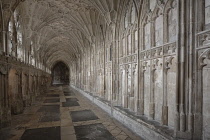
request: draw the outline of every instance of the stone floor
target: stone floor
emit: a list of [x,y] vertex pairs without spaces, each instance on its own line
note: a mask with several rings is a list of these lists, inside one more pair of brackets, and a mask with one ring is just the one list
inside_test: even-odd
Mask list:
[[36,102],[31,106],[26,108],[23,114],[13,116],[12,121],[11,127],[5,128],[0,131],[0,140],[64,140],[116,140],[141,140],[141,139],[108,115],[108,114],[92,103],[86,98],[80,94],[74,91],[67,86],[60,86],[58,87],[53,87],[49,89],[49,93],[47,95],[37,98]]

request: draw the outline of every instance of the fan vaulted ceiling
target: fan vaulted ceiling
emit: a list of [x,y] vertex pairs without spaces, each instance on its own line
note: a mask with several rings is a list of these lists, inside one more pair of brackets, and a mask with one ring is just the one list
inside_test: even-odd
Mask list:
[[35,51],[50,67],[57,61],[62,61],[69,65],[79,57],[82,55],[85,47],[91,47],[92,44],[95,44],[95,40],[98,33],[101,29],[101,26],[106,26],[114,21],[117,9],[117,5],[119,5],[119,0],[27,0],[23,1],[7,0],[3,0],[3,5],[5,9],[8,7],[12,9],[20,15],[23,34],[28,40],[23,41],[25,46],[30,46],[32,43],[35,47]]

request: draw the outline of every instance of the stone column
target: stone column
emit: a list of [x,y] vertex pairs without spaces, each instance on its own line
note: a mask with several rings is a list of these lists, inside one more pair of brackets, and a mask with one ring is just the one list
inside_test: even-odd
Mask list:
[[180,104],[179,108],[180,112],[180,131],[184,132],[186,129],[186,113],[184,108],[185,104],[185,86],[185,67],[186,61],[185,63],[186,46],[185,38],[186,32],[185,34],[186,26],[186,18],[185,14],[186,2],[184,1],[180,1],[181,7],[180,6],[181,14],[180,21],[181,25],[180,36],[180,60],[179,58],[180,66],[180,82],[179,80],[180,88],[179,86],[180,92]]
[[0,128],[7,126],[10,124],[11,116],[10,106],[9,102],[8,89],[8,69],[7,65],[3,64],[0,64],[0,113],[1,111],[0,118]]
[[150,114],[149,115],[150,119],[154,120],[155,114],[155,101],[154,97],[155,99],[154,94],[154,87],[155,89],[154,80],[154,76],[156,68],[156,66],[158,59],[154,59],[156,60],[153,60],[152,64],[150,66],[151,71],[150,72],[150,77],[151,75],[150,82]]
[[146,71],[147,63],[148,62],[141,62],[140,65],[141,65],[140,68],[140,89],[139,93],[140,91],[139,100],[139,110],[138,114],[140,115],[144,115],[144,72]]
[[162,110],[163,110],[162,114],[163,112],[162,117],[162,124],[164,125],[168,125],[168,100],[167,102],[168,98],[168,92],[167,94],[168,90],[167,87],[168,81],[167,77],[168,75],[168,71],[170,68],[170,66],[168,65],[172,64],[172,61],[174,57],[170,56],[166,58],[163,58],[163,105]]

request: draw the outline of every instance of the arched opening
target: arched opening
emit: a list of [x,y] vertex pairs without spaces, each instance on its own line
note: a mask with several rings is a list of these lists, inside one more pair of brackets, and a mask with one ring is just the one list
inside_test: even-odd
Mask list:
[[69,69],[67,65],[65,63],[61,62],[57,62],[54,66],[52,70],[52,80],[53,78],[52,83],[53,85],[57,85],[64,84],[64,85],[69,84]]
[[11,104],[11,114],[19,114],[23,112],[23,104],[22,95],[20,89],[20,83],[21,85],[20,79],[18,73],[15,69],[11,69],[9,72],[9,87],[8,89],[10,102]]

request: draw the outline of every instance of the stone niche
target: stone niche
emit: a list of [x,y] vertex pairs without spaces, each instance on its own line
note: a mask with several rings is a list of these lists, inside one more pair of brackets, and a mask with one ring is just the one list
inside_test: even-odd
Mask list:
[[169,10],[168,15],[168,40],[169,42],[173,42],[176,41],[176,37],[177,31],[176,32],[177,22],[177,4],[175,0],[172,4],[172,8]]
[[20,73],[14,69],[10,69],[9,74],[9,87],[8,89],[10,102],[11,104],[11,113],[14,114],[18,114],[22,113],[24,108],[23,107],[22,93],[20,91]]
[[159,10],[158,13],[159,11],[158,16],[155,21],[155,46],[159,46],[163,44],[163,17],[160,12]]
[[163,63],[160,61],[162,61],[161,59],[154,65],[156,65],[155,67],[153,79],[154,81],[154,99],[155,107],[155,111],[154,115],[155,113],[154,119],[158,121],[159,122],[161,122],[162,113],[163,97],[163,79],[162,81],[163,77],[163,70],[162,65],[159,64]]
[[205,0],[205,25],[209,27],[210,21],[210,0]]
[[205,57],[208,58],[204,60],[204,64],[207,65],[203,67],[202,73],[202,77],[203,87],[202,86],[203,92],[203,139],[210,139],[210,91],[209,93],[210,89],[210,83],[209,85],[210,77],[210,49],[208,55],[208,56]]
[[150,33],[151,23],[147,23],[144,28],[144,48],[145,50],[150,49],[151,45],[151,37]]

